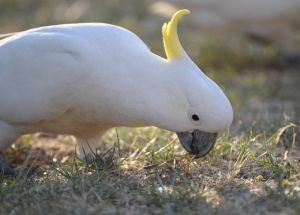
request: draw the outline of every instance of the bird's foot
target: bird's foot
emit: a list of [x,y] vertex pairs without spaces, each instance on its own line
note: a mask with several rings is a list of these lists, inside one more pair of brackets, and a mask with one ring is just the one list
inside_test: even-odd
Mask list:
[[12,166],[6,159],[4,155],[0,152],[0,177],[1,175],[4,176],[11,176],[15,175],[15,172]]

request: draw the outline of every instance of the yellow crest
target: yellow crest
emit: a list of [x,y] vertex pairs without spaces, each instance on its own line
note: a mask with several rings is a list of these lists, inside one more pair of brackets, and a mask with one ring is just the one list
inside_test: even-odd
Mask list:
[[173,57],[180,58],[180,53],[181,45],[178,37],[177,30],[177,25],[182,16],[190,13],[190,11],[186,9],[184,9],[176,12],[173,16],[170,22],[166,23],[162,26],[162,30],[164,47],[166,54],[168,59]]

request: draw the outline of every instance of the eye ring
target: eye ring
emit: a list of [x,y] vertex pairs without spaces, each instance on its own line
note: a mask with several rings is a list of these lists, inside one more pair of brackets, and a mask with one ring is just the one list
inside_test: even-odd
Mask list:
[[192,117],[193,121],[199,121],[200,119],[198,115],[197,114],[193,114]]

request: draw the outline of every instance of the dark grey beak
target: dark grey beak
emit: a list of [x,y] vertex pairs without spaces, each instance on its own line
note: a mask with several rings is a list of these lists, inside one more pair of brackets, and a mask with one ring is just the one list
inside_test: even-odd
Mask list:
[[209,153],[213,147],[216,141],[217,137],[217,133],[211,133],[203,132],[199,130],[195,130],[192,132],[180,132],[176,133],[180,142],[186,151],[196,156],[194,157],[197,158],[203,157]]

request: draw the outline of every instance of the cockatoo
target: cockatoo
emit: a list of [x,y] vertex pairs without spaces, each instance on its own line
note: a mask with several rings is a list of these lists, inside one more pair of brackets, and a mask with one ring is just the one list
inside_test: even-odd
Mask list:
[[[41,27],[25,31],[0,41],[0,152],[2,152],[21,135],[36,132],[43,132],[74,135],[78,144],[77,148],[81,157],[91,153],[97,146],[102,135],[110,128],[121,126],[133,127],[146,126],[154,126],[177,133],[179,140],[184,148],[196,157],[201,157],[207,154],[212,148],[216,140],[217,134],[228,128],[231,124],[233,117],[233,111],[230,102],[218,85],[206,76],[189,57],[181,46],[177,33],[177,25],[182,16],[191,12],[185,9],[175,13],[170,21],[162,26],[163,42],[167,60],[151,52],[141,39],[133,33],[116,25],[99,23],[69,24]],[[2,155],[0,161],[2,165],[2,171],[9,172],[7,163]]]

